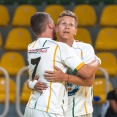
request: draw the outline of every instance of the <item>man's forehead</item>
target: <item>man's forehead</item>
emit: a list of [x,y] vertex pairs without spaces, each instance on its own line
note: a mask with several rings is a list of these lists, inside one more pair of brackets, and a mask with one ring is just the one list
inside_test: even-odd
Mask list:
[[67,18],[71,19],[75,19],[73,17],[69,16],[64,16],[60,18],[63,19],[69,19]]
[[73,17],[69,16],[64,16],[60,18],[61,20],[66,19],[64,20],[70,19],[75,20]]
[[67,19],[61,19],[60,22],[69,22],[73,23],[74,22],[75,24],[75,20],[73,19],[69,19],[65,18]]

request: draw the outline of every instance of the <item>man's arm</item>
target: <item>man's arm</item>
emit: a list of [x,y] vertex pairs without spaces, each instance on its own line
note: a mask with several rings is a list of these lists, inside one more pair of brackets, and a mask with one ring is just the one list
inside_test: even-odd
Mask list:
[[102,62],[98,59],[100,58],[96,58],[95,60],[88,64],[86,64],[79,69],[76,74],[79,75],[84,78],[89,78],[93,76],[98,69],[101,63]]
[[[98,68],[100,64],[99,60],[95,59],[97,60],[95,60],[92,62],[83,66],[81,66],[83,67],[79,69],[77,73],[81,76],[78,76],[70,75],[70,79],[68,76],[69,76],[68,74],[64,74],[58,67],[58,70],[59,72],[48,71],[44,72],[47,74],[44,74],[45,79],[51,82],[57,82],[66,81],[75,85],[86,86],[91,86],[93,83],[95,75],[95,73]],[[44,85],[46,85],[47,84],[42,84],[41,86],[41,83],[43,83],[38,81],[35,85],[33,89],[34,89],[40,92],[43,90],[44,90],[48,87]],[[30,88],[29,84],[28,82],[28,85]],[[57,67],[56,68],[57,70]],[[88,72],[90,73],[87,73]]]
[[57,70],[53,72],[54,71],[45,71],[44,77],[47,81],[52,82],[59,82],[66,81],[70,83],[75,85],[86,86],[92,86],[95,76],[96,75],[94,75],[87,79],[83,78],[80,76],[71,75],[63,73],[62,70],[55,66],[54,68]]
[[96,72],[99,67],[101,63],[101,60],[96,56],[93,48],[92,45],[88,44],[83,44],[82,54],[83,52],[82,56],[82,60],[85,62],[85,66],[84,64],[83,68],[80,68],[77,73],[78,75],[79,73],[81,77],[82,76],[84,78],[89,78]]
[[44,91],[42,90],[46,90],[47,86],[47,84],[39,81],[38,82],[39,76],[35,76],[33,80],[29,79],[28,79],[27,83],[27,87],[31,90],[35,90],[41,93]]
[[[84,57],[83,55],[83,60],[78,56],[76,54],[70,47],[66,45],[66,49],[62,47],[65,47],[63,46],[59,47],[61,48],[61,60],[63,63],[64,64],[69,67],[69,68],[73,70],[74,74],[80,75],[81,77],[85,78],[89,78],[94,75],[100,65],[99,59],[98,61],[97,58],[98,58],[97,56],[95,60],[95,56],[94,51],[92,54],[92,51],[87,50],[86,52],[87,47],[85,50]],[[91,60],[90,61],[86,60],[86,58]]]

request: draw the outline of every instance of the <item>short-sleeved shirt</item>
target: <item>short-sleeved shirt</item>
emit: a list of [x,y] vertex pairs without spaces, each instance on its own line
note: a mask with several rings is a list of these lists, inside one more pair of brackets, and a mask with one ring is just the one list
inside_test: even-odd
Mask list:
[[[80,116],[83,115],[88,114],[93,112],[92,99],[93,94],[92,91],[92,87],[82,86],[78,86],[68,83],[67,82],[68,92],[69,90],[68,95],[69,95],[68,100],[68,109],[66,115],[68,117]],[[75,52],[77,55],[78,56],[87,64],[91,62],[95,59],[95,55],[93,47],[89,44],[81,42],[75,41],[75,39],[72,45],[72,48]],[[73,72],[69,70],[68,72],[71,73]]]
[[63,115],[63,113],[67,110],[68,102],[68,95],[65,87],[65,83],[53,82],[48,82],[46,79],[45,80],[43,75],[46,70],[56,71],[55,70],[53,66],[57,66],[65,73],[69,67],[71,69],[75,72],[74,73],[79,69],[85,64],[75,53],[72,49],[71,47],[70,47],[66,44],[60,42],[56,42],[49,38],[38,38],[37,41],[34,42],[28,45],[28,56],[29,68],[29,72],[30,78],[34,78],[34,76],[39,75],[39,81],[46,83],[48,87],[46,90],[43,90],[43,93],[40,93],[34,90],[34,91],[31,95],[27,105],[28,107],[41,110],[46,112],[58,114]]
[[[117,99],[116,90],[112,90],[114,91],[109,92],[107,96],[107,100],[115,100],[117,104]],[[107,112],[105,116],[106,117],[110,117],[116,115],[117,117],[117,115],[113,110],[111,106],[109,106],[108,110],[107,108]]]

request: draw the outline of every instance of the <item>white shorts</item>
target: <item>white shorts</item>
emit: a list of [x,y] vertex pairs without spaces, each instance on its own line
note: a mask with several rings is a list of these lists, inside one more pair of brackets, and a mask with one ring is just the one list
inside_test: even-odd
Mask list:
[[28,107],[26,107],[24,115],[24,117],[66,117],[64,116],[50,113],[46,113],[46,112],[35,109],[32,109]]

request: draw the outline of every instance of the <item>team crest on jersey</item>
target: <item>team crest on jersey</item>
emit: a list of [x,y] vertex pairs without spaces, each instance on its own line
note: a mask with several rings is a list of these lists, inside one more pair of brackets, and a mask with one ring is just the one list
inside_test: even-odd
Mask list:
[[31,49],[27,51],[30,53],[47,53],[47,50],[49,47],[45,48],[35,49]]
[[68,83],[66,84],[68,91],[68,96],[76,95],[74,94],[79,90],[80,86],[73,85],[73,84]]

